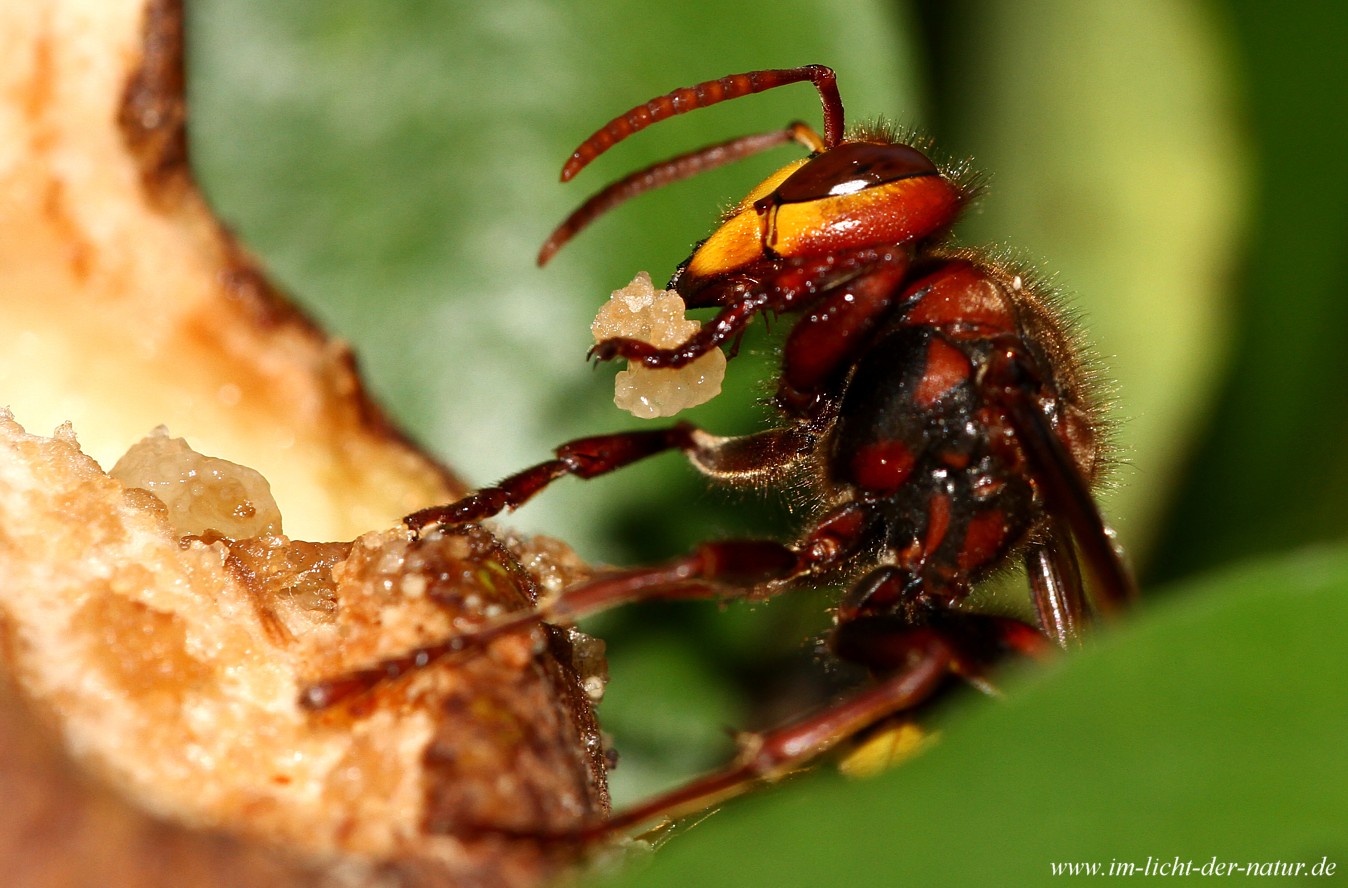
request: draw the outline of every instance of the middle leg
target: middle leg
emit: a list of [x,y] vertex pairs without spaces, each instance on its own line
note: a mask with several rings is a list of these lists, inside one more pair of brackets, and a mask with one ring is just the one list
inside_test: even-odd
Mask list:
[[300,705],[316,711],[331,707],[449,656],[479,650],[497,638],[516,632],[531,631],[545,623],[568,623],[619,605],[646,600],[689,600],[722,597],[769,597],[786,589],[790,580],[826,570],[854,554],[868,542],[877,521],[870,505],[849,502],[830,513],[799,543],[791,545],[769,540],[749,539],[705,543],[686,556],[661,565],[612,572],[564,590],[551,601],[485,623],[475,629],[373,664],[369,667],[317,682],[302,690]]
[[495,485],[481,489],[453,503],[421,510],[405,517],[403,522],[416,532],[435,524],[454,526],[481,521],[519,507],[556,480],[568,476],[590,479],[611,473],[646,458],[673,450],[682,451],[693,465],[709,475],[728,480],[751,479],[755,474],[781,471],[808,453],[817,441],[817,430],[807,425],[790,426],[739,438],[714,436],[686,422],[661,429],[633,431],[575,439],[556,448],[555,457],[507,477]]

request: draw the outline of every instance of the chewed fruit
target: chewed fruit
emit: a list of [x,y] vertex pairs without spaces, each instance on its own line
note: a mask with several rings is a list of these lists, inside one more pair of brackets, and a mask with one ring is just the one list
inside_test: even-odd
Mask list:
[[[725,354],[719,349],[713,349],[681,368],[659,369],[631,365],[615,377],[615,405],[640,418],[667,417],[709,401],[720,393],[726,365]],[[682,298],[673,290],[656,290],[648,273],[642,271],[627,286],[612,293],[611,299],[600,310],[591,328],[597,342],[612,338],[638,339],[667,349],[682,344],[700,328],[699,322],[685,316],[686,308]]]
[[127,487],[148,490],[167,506],[170,523],[181,535],[201,535],[211,531],[233,539],[244,539],[281,532],[281,514],[272,496],[268,482],[255,470],[218,458],[203,455],[191,449],[183,439],[169,437],[167,430],[161,427],[135,445],[118,461],[109,474]]

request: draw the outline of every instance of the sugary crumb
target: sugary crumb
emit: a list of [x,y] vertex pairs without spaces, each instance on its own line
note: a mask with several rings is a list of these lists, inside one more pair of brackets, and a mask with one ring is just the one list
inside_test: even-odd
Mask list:
[[221,459],[196,453],[182,438],[170,438],[166,429],[161,427],[136,444],[121,458],[109,473],[126,487],[143,489],[153,494],[168,507],[169,522],[180,535],[202,535],[212,531],[232,539],[244,539],[281,532],[281,515],[264,477],[255,470]]
[[[720,393],[727,359],[721,349],[715,348],[683,367],[674,369],[653,369],[638,365],[619,372],[615,380],[615,405],[640,418],[666,417],[709,401]],[[596,342],[618,337],[638,339],[663,348],[678,346],[700,329],[700,322],[685,317],[686,307],[676,291],[655,289],[648,273],[643,271],[627,286],[612,293],[612,297],[600,310],[591,328]]]

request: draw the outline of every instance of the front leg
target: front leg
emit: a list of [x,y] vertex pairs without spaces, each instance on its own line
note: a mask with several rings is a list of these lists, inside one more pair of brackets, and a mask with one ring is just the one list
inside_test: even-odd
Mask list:
[[715,318],[679,345],[667,348],[659,347],[639,339],[620,337],[607,339],[595,345],[587,356],[598,361],[607,361],[620,358],[655,369],[670,369],[682,367],[715,348],[741,335],[757,313],[763,310],[767,300],[763,293],[753,293],[721,310]]
[[911,261],[909,252],[860,249],[825,255],[761,260],[729,275],[702,282],[692,290],[681,285],[678,276],[672,284],[690,309],[720,306],[719,314],[682,344],[669,348],[660,348],[633,338],[619,337],[600,342],[589,353],[593,359],[604,361],[621,358],[652,368],[678,368],[741,335],[755,316],[763,312],[790,313],[806,310],[857,280],[876,275],[887,281],[897,281],[906,273]]

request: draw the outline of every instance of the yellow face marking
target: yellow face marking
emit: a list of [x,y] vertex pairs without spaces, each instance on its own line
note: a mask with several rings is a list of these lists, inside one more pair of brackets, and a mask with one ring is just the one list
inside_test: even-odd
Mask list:
[[[876,243],[891,240],[897,243],[912,234],[909,213],[893,212],[909,206],[908,194],[931,185],[933,180],[924,178],[902,179],[853,192],[802,202],[781,204],[772,209],[773,218],[767,219],[753,206],[756,201],[769,195],[805,160],[784,168],[762,183],[743,200],[729,218],[697,250],[689,262],[687,271],[695,279],[723,274],[763,257],[765,232],[768,236],[767,247],[780,256],[794,256],[829,251],[838,247],[840,239],[862,237],[858,244],[865,243],[866,228]],[[920,205],[916,209],[922,212],[927,207]]]
[[743,199],[730,216],[695,252],[688,265],[688,272],[695,277],[710,276],[741,266],[762,256],[762,219],[754,207],[755,202],[776,190],[782,182],[807,162],[810,158],[801,158],[783,167],[759,184]]

